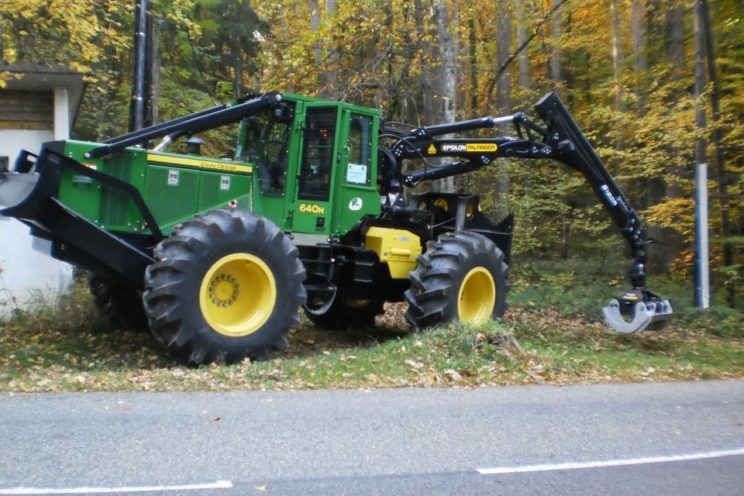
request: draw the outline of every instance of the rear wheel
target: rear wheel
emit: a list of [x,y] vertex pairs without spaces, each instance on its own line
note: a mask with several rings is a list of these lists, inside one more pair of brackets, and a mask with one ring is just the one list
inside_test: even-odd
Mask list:
[[374,326],[375,322],[375,317],[379,314],[383,313],[383,301],[378,299],[345,299],[338,297],[330,306],[329,308],[321,313],[305,305],[305,314],[314,325],[327,330],[343,330],[361,328]]
[[179,231],[159,244],[155,250],[156,262],[148,267],[146,275],[145,307],[153,334],[173,355],[190,364],[217,362],[231,363],[245,358],[260,359],[269,357],[272,351],[286,348],[288,330],[299,324],[298,310],[306,298],[303,282],[305,275],[296,247],[280,229],[268,220],[245,211],[235,210],[215,210],[200,215],[183,225]]
[[466,231],[443,234],[437,241],[430,241],[424,254],[419,257],[416,268],[409,276],[411,287],[404,294],[409,306],[404,317],[414,327],[423,328],[438,324],[457,320],[468,323],[481,324],[492,318],[500,317],[506,309],[506,294],[509,288],[507,268],[502,251],[489,239],[477,233]]
[[109,277],[97,274],[91,274],[88,281],[91,295],[98,310],[108,318],[112,326],[117,329],[136,331],[148,330],[147,318],[142,303],[141,291],[131,286]]

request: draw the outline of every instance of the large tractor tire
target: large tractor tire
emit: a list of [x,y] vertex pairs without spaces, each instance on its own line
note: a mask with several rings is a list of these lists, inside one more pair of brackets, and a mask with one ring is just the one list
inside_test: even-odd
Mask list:
[[143,306],[141,293],[138,289],[105,276],[97,274],[91,274],[88,280],[90,292],[93,297],[94,303],[100,312],[106,316],[114,329],[133,331],[146,331],[148,327],[147,318]]
[[466,231],[443,234],[437,241],[430,241],[424,254],[419,256],[416,268],[408,275],[412,286],[404,294],[409,306],[405,314],[406,320],[415,328],[425,328],[441,323],[456,321],[479,324],[502,315],[506,309],[506,294],[509,288],[507,266],[502,252],[491,240],[477,233]]
[[361,300],[337,298],[325,312],[321,313],[306,306],[304,310],[306,315],[310,321],[318,327],[326,330],[339,331],[369,327],[375,326],[375,317],[383,312],[384,301],[377,299],[365,299]]
[[255,360],[268,358],[274,350],[286,349],[288,330],[299,325],[298,309],[305,303],[306,293],[303,285],[305,270],[298,257],[298,251],[289,238],[268,219],[240,210],[214,210],[197,216],[184,224],[177,232],[159,243],[154,252],[156,261],[146,269],[144,301],[152,332],[171,354],[192,365],[214,362],[231,363],[247,358]]

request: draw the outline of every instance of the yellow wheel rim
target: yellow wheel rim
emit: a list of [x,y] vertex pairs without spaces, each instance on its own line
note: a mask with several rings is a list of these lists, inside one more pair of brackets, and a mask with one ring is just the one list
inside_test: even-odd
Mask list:
[[240,337],[249,335],[260,329],[271,316],[277,297],[276,283],[272,271],[262,260],[253,255],[245,253],[236,253],[221,258],[210,267],[202,281],[199,297],[201,311],[208,324],[218,333],[231,337]]
[[489,271],[482,267],[476,267],[469,271],[461,284],[458,296],[458,309],[459,319],[464,322],[475,324],[481,324],[487,321],[491,317],[494,308],[496,293],[496,289],[493,277]]

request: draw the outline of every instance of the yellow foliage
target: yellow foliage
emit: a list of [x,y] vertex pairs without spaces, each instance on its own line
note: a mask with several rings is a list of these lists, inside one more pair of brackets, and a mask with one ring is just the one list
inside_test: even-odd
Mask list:
[[687,239],[691,239],[694,229],[694,200],[690,197],[683,197],[681,198],[668,198],[644,211],[644,217],[648,224],[655,225],[661,227],[675,229]]

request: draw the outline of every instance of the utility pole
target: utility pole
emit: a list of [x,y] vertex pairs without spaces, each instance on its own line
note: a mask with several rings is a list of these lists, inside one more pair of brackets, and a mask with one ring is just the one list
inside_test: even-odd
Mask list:
[[[697,141],[695,149],[695,224],[694,303],[697,308],[708,308],[710,303],[709,276],[709,250],[708,215],[707,165],[706,155],[707,141],[701,136]],[[703,5],[701,0],[696,0],[693,21],[695,44],[695,53],[694,66],[696,106],[695,104],[696,123],[699,130],[706,130],[706,120],[703,105],[703,97],[705,89],[705,43],[704,26],[702,21]]]
[[136,0],[134,30],[134,43],[132,89],[130,107],[129,131],[136,131],[153,123],[147,123],[147,116],[152,116],[150,105],[150,87],[152,82],[151,71],[152,65],[150,59],[152,55],[151,40],[152,23],[150,12],[150,0]]

